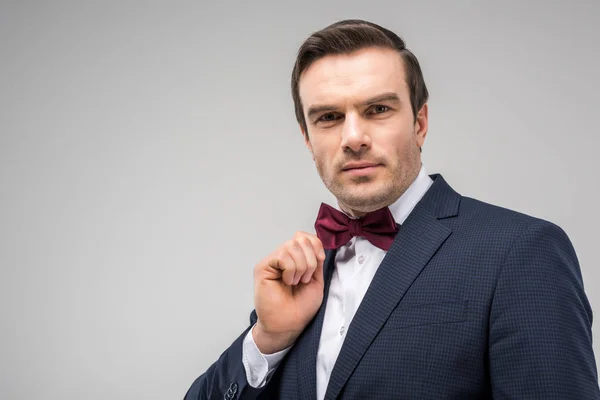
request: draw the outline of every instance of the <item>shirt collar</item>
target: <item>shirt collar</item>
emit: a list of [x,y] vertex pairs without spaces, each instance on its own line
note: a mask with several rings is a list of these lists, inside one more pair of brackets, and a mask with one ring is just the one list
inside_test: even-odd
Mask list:
[[396,223],[402,225],[417,204],[423,197],[433,183],[433,180],[428,175],[423,164],[422,163],[420,171],[417,177],[408,188],[400,197],[397,201],[390,205],[389,208],[393,216]]

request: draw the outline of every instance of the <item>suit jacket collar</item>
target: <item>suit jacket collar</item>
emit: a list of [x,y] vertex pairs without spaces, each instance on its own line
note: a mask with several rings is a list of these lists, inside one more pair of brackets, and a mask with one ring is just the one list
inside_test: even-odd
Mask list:
[[433,181],[433,183],[429,190],[426,192],[421,201],[422,206],[428,209],[431,214],[437,219],[441,219],[458,216],[461,197],[445,180],[441,174],[434,174],[429,176]]

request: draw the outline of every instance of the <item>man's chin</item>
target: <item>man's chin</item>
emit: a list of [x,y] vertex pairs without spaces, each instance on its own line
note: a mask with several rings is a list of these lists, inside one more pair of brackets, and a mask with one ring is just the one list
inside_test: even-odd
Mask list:
[[391,196],[389,193],[378,191],[356,190],[346,191],[337,196],[338,200],[353,210],[364,212],[370,212],[386,206]]

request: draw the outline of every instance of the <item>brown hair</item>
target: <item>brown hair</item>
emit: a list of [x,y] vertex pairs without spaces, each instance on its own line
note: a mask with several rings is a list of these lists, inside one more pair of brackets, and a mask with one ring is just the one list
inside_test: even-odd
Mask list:
[[315,61],[328,55],[348,54],[369,47],[380,47],[394,49],[399,53],[403,61],[410,94],[410,100],[414,118],[416,119],[417,113],[427,101],[429,96],[418,60],[411,51],[407,49],[404,41],[396,34],[376,24],[363,20],[351,19],[337,22],[311,35],[300,47],[292,73],[291,86],[297,120],[303,129],[306,135],[308,135],[307,125],[304,117],[303,108],[299,93],[299,82],[301,74]]

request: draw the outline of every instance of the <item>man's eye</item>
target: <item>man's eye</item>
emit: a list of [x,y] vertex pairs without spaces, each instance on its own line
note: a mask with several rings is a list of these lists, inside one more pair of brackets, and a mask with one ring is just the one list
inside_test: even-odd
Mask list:
[[327,113],[325,114],[319,118],[319,121],[328,122],[334,121],[338,118],[337,117],[335,113]]
[[375,105],[373,108],[373,110],[376,114],[383,113],[389,110],[389,107],[384,105]]

